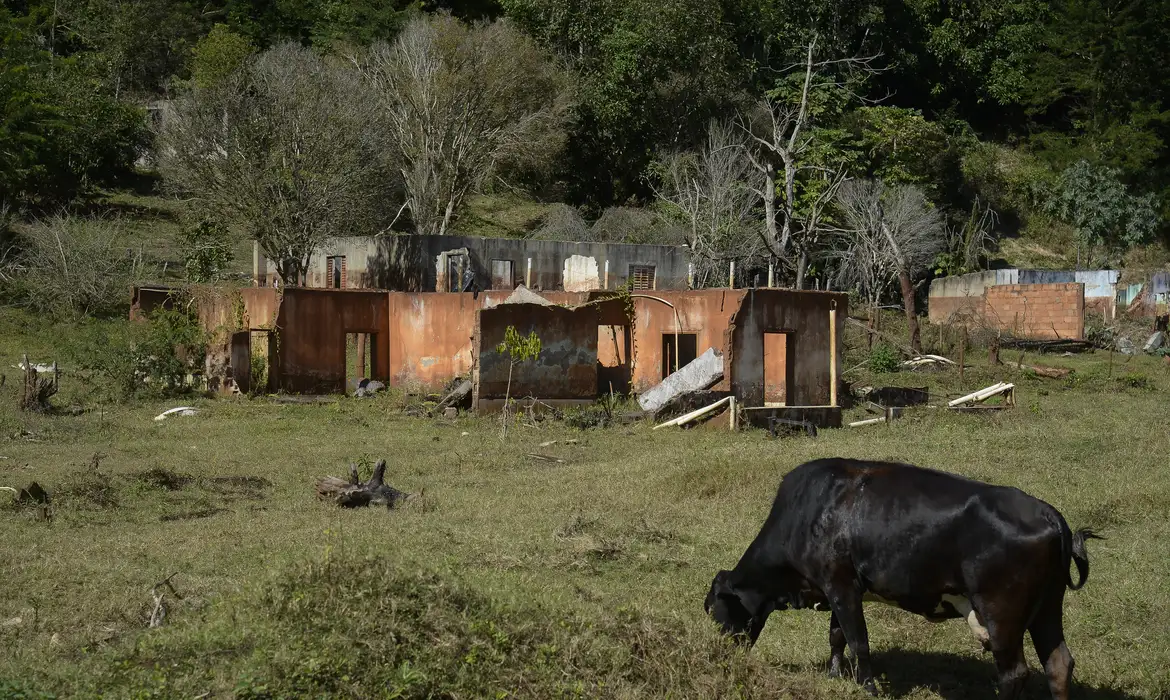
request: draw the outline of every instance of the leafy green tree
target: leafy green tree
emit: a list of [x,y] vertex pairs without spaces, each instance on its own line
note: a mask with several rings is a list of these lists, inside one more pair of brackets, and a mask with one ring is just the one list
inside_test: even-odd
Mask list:
[[191,62],[191,79],[197,88],[209,88],[222,81],[243,64],[245,60],[255,52],[255,47],[248,38],[234,32],[225,24],[217,23],[208,34],[200,39],[194,47]]
[[496,351],[501,354],[507,354],[509,361],[509,369],[504,408],[504,417],[501,438],[506,440],[508,420],[508,413],[510,398],[510,387],[513,370],[516,366],[526,361],[535,360],[541,352],[541,342],[535,331],[531,331],[527,336],[522,336],[514,326],[508,326],[505,331],[505,339],[497,345]]
[[204,218],[194,225],[185,229],[181,242],[188,281],[199,283],[212,282],[222,278],[233,259],[233,242],[227,228],[213,219]]
[[1082,262],[1082,254],[1091,255],[1093,248],[1101,246],[1114,253],[1148,241],[1158,225],[1158,202],[1152,194],[1132,195],[1120,180],[1116,169],[1092,165],[1086,161],[1079,161],[1061,174],[1055,190],[1046,204],[1047,211],[1075,228],[1077,239],[1077,263],[1079,268]]

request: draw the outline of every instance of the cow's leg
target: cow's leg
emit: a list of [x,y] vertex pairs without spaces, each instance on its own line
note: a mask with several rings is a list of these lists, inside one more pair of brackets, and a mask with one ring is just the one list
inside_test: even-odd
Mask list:
[[856,661],[856,681],[873,695],[877,694],[870,663],[870,659],[867,629],[863,613],[862,600],[862,592],[854,586],[843,586],[836,589],[826,591],[834,616],[840,624],[842,631]]
[[1063,585],[1059,591],[1054,591],[1040,608],[1029,630],[1038,656],[1045,670],[1048,679],[1050,691],[1054,700],[1068,700],[1074,664],[1074,660],[1066,645],[1063,632],[1062,607],[1064,592]]
[[838,620],[836,613],[831,614],[829,637],[831,654],[829,672],[829,676],[835,678],[841,677],[844,673],[844,663],[845,665],[844,653],[846,645],[846,639],[845,634]]
[[1021,693],[1027,677],[1027,666],[1023,651],[1023,637],[1025,621],[1027,614],[1025,608],[1015,599],[1000,599],[990,600],[985,597],[972,599],[975,609],[986,624],[992,652],[996,664],[999,677],[999,700],[1015,700]]

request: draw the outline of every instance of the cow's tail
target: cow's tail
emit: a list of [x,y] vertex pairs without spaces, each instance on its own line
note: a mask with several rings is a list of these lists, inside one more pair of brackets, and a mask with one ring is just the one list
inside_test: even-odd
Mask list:
[[[1064,559],[1067,578],[1067,585],[1070,590],[1080,590],[1087,581],[1089,573],[1089,562],[1085,542],[1090,539],[1105,539],[1086,527],[1073,532],[1061,516],[1062,548],[1066,554]],[[1074,583],[1071,573],[1068,568],[1070,564],[1075,564],[1079,580]]]

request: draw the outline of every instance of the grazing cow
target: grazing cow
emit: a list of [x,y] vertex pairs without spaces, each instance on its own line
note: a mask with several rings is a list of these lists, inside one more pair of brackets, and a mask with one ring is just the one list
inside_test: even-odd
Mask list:
[[[1028,673],[1023,650],[1023,632],[1029,631],[1056,700],[1067,700],[1074,662],[1063,638],[1062,606],[1065,590],[1082,588],[1090,572],[1084,540],[1097,537],[1087,528],[1073,533],[1057,509],[1014,488],[990,485],[954,475],[904,464],[826,458],[802,464],[783,478],[768,518],[734,569],[716,574],[704,605],[726,633],[749,645],[754,644],[773,610],[809,608],[830,611],[830,676],[842,675],[846,643],[855,657],[857,681],[876,694],[862,603],[866,600],[882,601],[937,622],[950,618],[965,618],[975,635],[993,655],[999,673],[999,698],[1013,700],[1020,692]],[[1075,561],[1079,579],[1074,585],[1068,568]]]

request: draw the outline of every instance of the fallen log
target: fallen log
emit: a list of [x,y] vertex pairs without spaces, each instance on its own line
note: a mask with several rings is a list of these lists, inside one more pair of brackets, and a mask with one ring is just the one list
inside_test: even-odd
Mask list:
[[1064,378],[1071,374],[1073,370],[1066,368],[1060,368],[1030,365],[1019,362],[1009,362],[1003,363],[1009,366],[1024,371],[1029,371],[1035,373],[1036,375],[1049,378],[1060,379]]
[[330,476],[318,480],[316,487],[318,498],[335,501],[337,505],[347,508],[354,508],[385,505],[390,510],[401,502],[411,499],[412,495],[384,484],[384,472],[387,464],[383,458],[376,463],[371,479],[364,483],[360,482],[356,465],[350,464],[350,481]]

